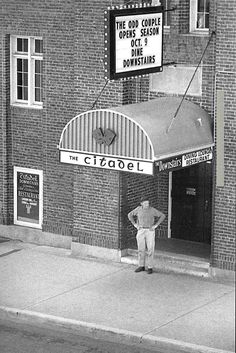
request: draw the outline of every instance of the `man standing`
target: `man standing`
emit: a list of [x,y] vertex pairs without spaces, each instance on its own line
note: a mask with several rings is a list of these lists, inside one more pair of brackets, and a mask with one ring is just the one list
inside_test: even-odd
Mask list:
[[155,244],[155,229],[162,223],[165,218],[164,214],[156,209],[150,206],[148,197],[141,197],[141,206],[139,206],[133,210],[127,215],[132,224],[136,227],[138,231],[136,236],[138,248],[138,259],[139,267],[134,272],[140,272],[145,270],[145,251],[147,246],[147,264],[148,268],[147,273],[152,274],[153,263]]

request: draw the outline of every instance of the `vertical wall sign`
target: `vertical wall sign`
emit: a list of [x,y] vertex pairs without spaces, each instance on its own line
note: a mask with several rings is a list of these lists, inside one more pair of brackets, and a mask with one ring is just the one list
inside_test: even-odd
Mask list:
[[105,79],[116,79],[142,75],[157,72],[162,70],[163,56],[163,6],[155,6],[153,7],[141,7],[117,9],[110,9],[105,12],[105,69]]
[[31,169],[26,168],[14,167],[14,224],[19,225],[27,226],[37,228],[42,228],[43,202],[43,172],[39,170]]

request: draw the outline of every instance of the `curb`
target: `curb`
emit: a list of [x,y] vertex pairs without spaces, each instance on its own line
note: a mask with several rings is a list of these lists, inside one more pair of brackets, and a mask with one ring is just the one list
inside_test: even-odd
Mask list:
[[147,348],[148,347],[158,349],[164,352],[177,352],[175,351],[186,353],[233,353],[230,351],[222,350],[209,347],[166,338],[164,337],[157,337],[146,334],[138,333],[131,331],[113,328],[102,325],[90,323],[54,316],[32,311],[0,306],[0,319],[16,320],[23,321],[26,323],[32,323],[36,325],[43,325],[49,328],[53,329],[57,328],[68,332],[69,331],[77,332],[82,335],[89,336],[99,339],[110,340],[129,345],[131,344],[142,345]]

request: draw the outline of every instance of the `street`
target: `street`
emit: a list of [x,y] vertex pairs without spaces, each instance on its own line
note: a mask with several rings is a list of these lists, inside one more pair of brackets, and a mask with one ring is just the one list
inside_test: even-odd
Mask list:
[[115,342],[104,341],[66,332],[56,331],[46,328],[38,327],[27,324],[14,323],[9,321],[0,321],[0,353],[31,353],[35,352],[42,353],[125,353],[144,353],[158,352],[155,350],[147,349],[143,346],[127,345]]

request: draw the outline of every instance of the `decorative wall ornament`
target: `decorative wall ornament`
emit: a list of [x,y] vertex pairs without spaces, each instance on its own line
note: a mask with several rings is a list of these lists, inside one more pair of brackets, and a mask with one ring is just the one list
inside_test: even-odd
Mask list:
[[93,131],[93,136],[97,143],[101,144],[105,143],[108,147],[113,142],[116,135],[113,131],[109,129],[105,129],[103,133],[103,131],[102,128],[98,128]]

